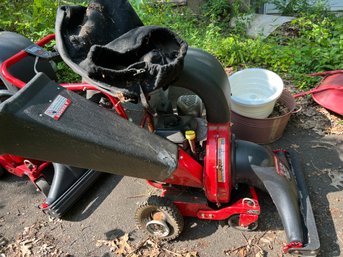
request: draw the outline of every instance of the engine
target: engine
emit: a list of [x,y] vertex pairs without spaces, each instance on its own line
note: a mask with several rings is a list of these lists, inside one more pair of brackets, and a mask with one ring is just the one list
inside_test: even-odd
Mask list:
[[206,115],[203,103],[199,96],[194,94],[190,91],[178,88],[170,87],[167,91],[159,90],[150,95],[149,104],[152,111],[151,119],[151,123],[148,127],[153,126],[153,132],[158,135],[178,145],[199,160],[201,160],[202,153],[204,150],[203,143],[206,139],[207,133],[207,123],[205,117]]

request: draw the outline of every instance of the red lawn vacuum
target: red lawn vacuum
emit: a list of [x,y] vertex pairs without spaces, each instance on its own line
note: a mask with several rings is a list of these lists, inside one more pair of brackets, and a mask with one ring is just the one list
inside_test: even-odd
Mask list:
[[[319,239],[311,206],[303,175],[296,157],[290,152],[282,150],[272,151],[251,142],[236,140],[230,129],[230,88],[226,74],[219,62],[211,55],[199,49],[187,48],[187,44],[169,29],[152,26],[144,26],[127,1],[91,1],[88,7],[74,6],[64,6],[58,9],[56,24],[56,40],[58,52],[65,63],[82,76],[85,84],[57,84],[35,66],[37,73],[27,84],[13,77],[8,69],[27,55],[34,55],[38,59],[47,59],[55,55],[39,47],[54,39],[52,34],[2,63],[1,70],[4,79],[21,89],[0,104],[0,154],[20,156],[94,170],[146,179],[149,184],[161,190],[161,196],[151,196],[137,209],[135,217],[138,227],[154,237],[164,240],[173,240],[182,232],[184,215],[209,220],[227,220],[230,226],[245,230],[253,230],[257,228],[260,209],[256,188],[267,191],[275,203],[286,233],[287,241],[284,251],[290,253],[315,256],[319,250]],[[142,108],[141,123],[137,125],[127,119],[124,102],[133,102]],[[237,191],[246,184],[249,189],[243,197]]]

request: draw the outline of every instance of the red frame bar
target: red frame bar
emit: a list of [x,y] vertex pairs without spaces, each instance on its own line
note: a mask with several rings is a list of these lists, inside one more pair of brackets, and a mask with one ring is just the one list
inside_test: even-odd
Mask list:
[[[178,207],[178,208],[183,216],[196,217],[200,219],[213,220],[224,220],[234,215],[240,215],[239,220],[239,226],[245,227],[257,221],[260,213],[260,207],[257,194],[254,188],[250,187],[251,198],[243,198],[237,201],[229,206],[225,207],[215,210],[208,206],[207,201],[197,199],[197,197],[193,197],[192,201],[182,201],[176,200],[172,202]],[[250,204],[253,200],[254,204]],[[168,192],[171,194],[174,192]]]
[[258,201],[257,194],[254,188],[250,186],[250,190],[252,197],[248,198],[254,201],[254,205],[250,205],[246,198],[241,199],[231,205],[227,207],[222,208],[218,210],[199,210],[196,216],[200,219],[222,220],[230,217],[235,214],[240,214],[239,225],[242,226],[246,226],[258,220],[258,216],[260,213],[260,206]]
[[[0,165],[6,169],[9,172],[19,177],[23,177],[24,175],[28,176],[31,181],[34,182],[43,175],[40,173],[48,166],[51,164],[47,162],[38,161],[18,156],[10,155],[0,155]],[[25,163],[26,160],[32,163],[33,167],[30,169]]]
[[[248,215],[252,215],[254,216],[246,216],[240,217],[240,225],[246,226],[257,220],[260,213],[260,206],[252,207],[242,203],[242,200],[239,200],[231,205],[218,210],[201,210],[200,209],[196,216],[200,219],[221,220],[227,219],[228,218],[235,214]],[[249,221],[248,221],[244,219],[249,219]],[[254,214],[249,213],[254,212]]]
[[[18,62],[24,58],[28,56],[28,53],[23,50],[21,50],[21,51],[11,57],[2,63],[1,68],[1,72],[4,78],[8,81],[14,85],[19,88],[22,88],[27,84],[22,81],[12,76],[8,70],[10,66]],[[36,44],[42,47],[51,41],[55,39],[55,34],[51,34],[36,42]]]

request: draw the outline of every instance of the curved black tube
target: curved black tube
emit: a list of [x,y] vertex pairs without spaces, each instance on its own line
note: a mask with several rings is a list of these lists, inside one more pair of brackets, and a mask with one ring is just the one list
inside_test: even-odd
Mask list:
[[55,201],[59,197],[86,171],[85,169],[73,167],[57,163],[53,163],[54,171],[54,175],[51,187],[46,202],[47,203],[49,204]]
[[303,226],[299,206],[299,199],[296,187],[296,182],[290,171],[282,172],[278,172],[275,167],[274,154],[262,146],[246,141],[237,140],[234,142],[235,152],[236,152],[233,160],[234,170],[234,184],[243,183],[268,191],[277,209],[282,221],[284,227],[288,242],[304,242]]
[[230,121],[230,88],[228,78],[224,70],[218,60],[210,54],[199,49],[189,48],[185,57],[184,64],[184,68],[178,80],[173,85],[173,86],[185,88],[191,90],[201,98],[205,105],[208,123],[225,123]]

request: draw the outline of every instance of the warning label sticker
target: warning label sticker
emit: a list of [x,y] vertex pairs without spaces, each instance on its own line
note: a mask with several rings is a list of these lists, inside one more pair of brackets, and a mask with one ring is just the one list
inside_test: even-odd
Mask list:
[[55,120],[59,120],[59,119],[65,111],[70,104],[71,102],[72,101],[60,95],[58,95],[47,109],[44,113],[45,114],[51,117]]
[[225,172],[226,168],[225,165],[225,138],[218,138],[218,142],[217,159],[217,174],[218,182],[224,182],[226,181]]

